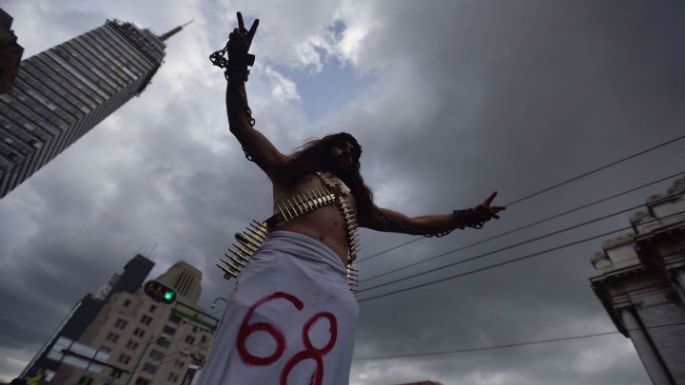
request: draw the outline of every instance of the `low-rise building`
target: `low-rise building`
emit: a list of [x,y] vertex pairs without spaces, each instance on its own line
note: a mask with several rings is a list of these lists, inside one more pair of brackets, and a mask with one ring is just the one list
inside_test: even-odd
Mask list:
[[76,303],[72,309],[60,323],[53,335],[49,337],[41,348],[22,372],[20,378],[27,379],[45,371],[48,380],[52,378],[61,363],[49,357],[50,352],[55,350],[55,346],[58,340],[78,341],[86,329],[96,318],[104,306],[112,296],[122,292],[132,294],[141,289],[143,283],[154,266],[154,262],[143,256],[138,254],[127,262],[122,272],[112,274],[111,278],[101,287],[95,295],[89,293]]
[[680,178],[666,193],[650,197],[645,206],[645,210],[631,217],[633,233],[604,242],[603,250],[593,255],[592,264],[601,273],[590,279],[592,287],[619,331],[625,336],[631,339],[650,378],[655,385],[668,385],[685,384],[685,272],[685,178]]
[[80,339],[81,343],[109,354],[108,366],[96,374],[73,366],[62,366],[51,380],[52,384],[116,385],[132,384],[139,385],[168,385],[181,384],[183,378],[205,359],[219,320],[210,316],[197,304],[201,291],[201,272],[185,262],[178,262],[155,280],[176,291],[176,300],[170,304],[159,302],[149,296],[141,289],[133,293],[122,292],[114,294]]

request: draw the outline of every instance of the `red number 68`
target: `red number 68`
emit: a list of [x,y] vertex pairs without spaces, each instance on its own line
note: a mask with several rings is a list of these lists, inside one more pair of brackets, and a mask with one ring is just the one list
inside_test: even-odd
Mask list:
[[[278,299],[284,299],[290,302],[300,311],[303,307],[303,303],[297,298],[290,294],[282,292],[277,292],[263,298],[250,307],[243,319],[238,333],[237,342],[237,349],[240,356],[245,363],[255,365],[268,365],[278,360],[283,353],[286,347],[285,339],[282,332],[272,325],[264,322],[258,322],[250,325],[249,321],[256,309],[258,307],[267,302]],[[247,349],[246,342],[247,338],[254,332],[263,331],[271,335],[274,339],[276,343],[276,349],[272,355],[265,357],[261,357],[250,354]]]
[[[249,325],[249,321],[258,307],[267,302],[278,299],[288,300],[298,311],[303,309],[303,303],[296,297],[290,294],[282,292],[276,292],[261,299],[251,306],[243,318],[237,339],[237,350],[242,360],[247,364],[264,366],[272,364],[280,358],[286,348],[285,338],[282,332],[274,326],[265,322],[259,322]],[[332,349],[337,339],[337,320],[331,312],[319,312],[308,319],[302,329],[302,338],[305,350],[297,353],[287,362],[280,376],[280,385],[286,385],[288,375],[299,362],[308,359],[314,360],[316,364],[316,369],[311,379],[311,385],[322,385],[324,369],[322,357]],[[276,342],[276,349],[271,355],[264,357],[255,356],[248,352],[246,344],[247,338],[253,333],[260,331],[268,333]],[[325,318],[329,322],[330,340],[321,348],[317,348],[312,344],[309,334],[312,325],[321,318]]]

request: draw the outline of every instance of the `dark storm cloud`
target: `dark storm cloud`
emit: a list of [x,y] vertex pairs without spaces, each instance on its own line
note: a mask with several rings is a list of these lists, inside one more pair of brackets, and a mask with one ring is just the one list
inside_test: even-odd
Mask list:
[[[385,86],[380,100],[367,100],[378,113],[366,115],[364,106],[353,106],[332,126],[357,127],[365,148],[365,165],[370,184],[382,185],[388,196],[379,196],[399,209],[418,214],[474,204],[494,189],[500,190],[499,202],[505,202],[679,134],[682,121],[682,65],[673,30],[684,21],[682,5],[651,7],[645,3],[564,5],[546,2],[481,2],[420,5],[396,3],[376,12],[384,28],[369,38],[360,56],[368,59],[360,66],[380,66]],[[594,273],[587,259],[599,246],[599,241],[451,282],[363,303],[358,351],[378,356],[514,342],[609,329],[613,327],[589,288],[586,278]],[[556,363],[575,362],[589,351],[600,349],[603,341],[588,341],[567,347],[557,344],[537,352],[524,349],[497,353],[483,352],[475,363],[461,356],[443,360],[431,371],[419,368],[412,379],[432,377],[451,383],[544,383],[560,374],[546,373],[540,365],[531,364],[551,355]],[[500,231],[524,223],[678,170],[678,150],[672,148],[511,208],[494,228]],[[630,367],[638,362],[629,354],[628,364],[606,363],[607,369],[583,375],[582,367],[567,369],[570,383],[618,383],[632,376],[636,382],[644,381],[643,372]],[[421,248],[407,247],[382,260],[421,258],[498,232],[487,229],[477,236],[472,233],[452,235],[452,244],[423,242]],[[489,258],[488,264],[628,224],[626,215],[576,233]],[[406,373],[395,375],[396,361],[363,382],[377,384],[408,380]],[[649,193],[643,192],[583,214],[586,220],[595,213],[620,209],[643,200]],[[378,273],[394,263],[378,261],[363,267]],[[408,180],[411,187],[395,191],[392,186]],[[616,346],[627,346],[622,337],[615,337]],[[510,242],[493,242],[485,251]],[[471,262],[465,270],[481,266]],[[478,378],[477,372],[494,375]]]
[[[166,62],[147,89],[0,202],[0,287],[3,308],[14,308],[14,314],[0,316],[0,357],[6,352],[16,361],[0,361],[0,376],[13,377],[39,347],[81,295],[95,291],[136,252],[156,244],[154,277],[180,258],[203,270],[203,305],[231,289],[214,268],[215,259],[248,219],[268,217],[271,192],[267,178],[247,160],[227,129],[221,73],[207,64],[206,55],[220,46],[236,7],[263,20],[253,48],[259,59],[249,81],[250,102],[260,129],[285,153],[305,140],[343,129],[358,136],[364,148],[362,172],[380,204],[412,214],[439,213],[476,204],[495,189],[501,191],[497,201],[504,203],[587,170],[678,135],[682,131],[685,57],[677,40],[683,35],[684,6],[676,2],[551,2],[547,1],[393,2],[356,3],[336,2],[248,3],[244,4],[174,3],[161,10],[157,4],[101,5],[96,11],[78,10],[80,2],[67,2],[59,12],[33,2],[9,2],[18,35],[33,43],[48,32],[40,25],[48,25],[60,39],[42,41],[34,53],[101,24],[106,17],[133,21],[160,33],[192,17],[195,23],[168,42]],[[586,279],[594,273],[588,259],[601,245],[596,241],[463,278],[362,303],[355,355],[361,357],[406,354],[513,343],[614,329]],[[616,335],[587,340],[446,356],[354,362],[352,384],[382,385],[431,378],[447,384],[645,383],[646,376],[629,341]],[[510,208],[500,220],[479,231],[456,232],[447,238],[423,240],[361,264],[362,279],[399,265],[437,254],[679,170],[683,145],[677,144]],[[274,78],[265,73],[279,65],[312,72],[335,57],[371,79],[371,86],[344,109],[320,122],[307,122],[299,103],[284,104],[274,96]],[[637,203],[668,186],[663,183],[611,202],[371,283],[375,283],[487,251]],[[468,270],[626,225],[627,214],[582,229],[393,286],[360,294],[360,298]],[[410,238],[364,230],[362,258]],[[331,26],[336,26],[338,41],[330,40]]]

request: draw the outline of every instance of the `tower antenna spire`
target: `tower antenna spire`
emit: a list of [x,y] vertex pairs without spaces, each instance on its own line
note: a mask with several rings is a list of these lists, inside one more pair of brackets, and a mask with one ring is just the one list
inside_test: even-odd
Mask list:
[[191,20],[181,25],[176,27],[165,33],[159,36],[159,40],[165,41],[175,34],[182,30],[184,27],[190,24],[195,20],[191,18]]

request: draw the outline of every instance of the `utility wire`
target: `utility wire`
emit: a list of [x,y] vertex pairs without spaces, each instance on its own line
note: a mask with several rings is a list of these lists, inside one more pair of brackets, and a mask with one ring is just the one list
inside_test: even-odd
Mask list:
[[[365,291],[385,286],[411,278],[424,275],[450,267],[472,261],[490,255],[546,238],[555,235],[596,222],[637,209],[644,206],[642,203],[634,206],[624,209],[596,218],[570,226],[545,234],[512,244],[490,251],[444,265],[406,276],[362,289],[359,292],[361,293]],[[440,257],[453,253],[460,249],[454,249],[436,255],[428,259]]]
[[646,149],[628,156],[578,175],[533,193],[514,200],[506,204],[508,207],[546,192],[595,173],[618,164],[631,159],[678,141],[684,139],[685,139],[685,135],[683,135]]
[[524,346],[548,343],[590,338],[602,336],[613,335],[619,333],[618,331],[607,331],[590,334],[548,339],[498,345],[469,348],[467,348],[430,352],[384,356],[376,356],[353,358],[353,360],[374,360],[391,359],[439,355],[474,352],[499,349]]
[[[582,205],[562,212],[546,218],[539,220],[533,222],[493,236],[474,242],[450,251],[450,252],[441,254],[397,268],[360,280],[359,283],[363,283],[378,278],[425,263],[453,252],[461,251],[483,243],[491,241],[516,232],[560,217],[571,213],[621,196],[649,186],[678,176],[685,173],[685,170],[681,172],[653,181],[641,185]],[[387,250],[398,248],[413,241],[413,240],[397,246]]]
[[[680,172],[633,188],[592,202],[538,221],[531,223],[483,240],[432,257],[419,263],[421,263],[470,247],[550,220],[567,214],[617,197],[680,175],[685,172]],[[565,231],[607,218],[643,206],[639,205],[589,221],[563,229],[532,239],[525,241],[481,255],[464,260],[442,267],[443,268],[462,263],[514,247],[550,236]],[[628,229],[631,227],[625,227],[614,231],[546,250],[496,264],[487,266],[486,267],[447,278],[451,279],[507,264],[544,253],[587,241],[600,237]],[[592,171],[573,178],[561,183],[543,190],[537,193],[527,196],[532,197],[539,194],[588,175],[592,173],[619,163],[655,149],[685,138],[685,135],[648,149]],[[358,302],[363,302],[377,298],[425,286],[429,284],[441,282],[447,279],[441,279],[412,287],[400,290],[362,299]],[[364,259],[365,260],[404,246],[424,238],[420,237],[382,251]],[[161,361],[156,365],[160,366],[171,361],[169,358],[174,357],[181,353],[181,348],[176,351],[165,354],[166,360]],[[404,269],[414,266],[410,265],[366,279],[366,281]],[[361,292],[375,288],[388,285],[397,281],[395,280],[361,290]],[[199,342],[185,346],[184,350],[201,344],[211,343],[212,339],[204,342]],[[404,279],[421,275],[434,271],[434,269],[404,278]],[[210,314],[218,314],[224,310],[220,310]],[[435,354],[436,353],[430,353],[426,355]],[[522,197],[519,201],[523,201]]]
[[[685,134],[657,145],[648,148],[628,156],[570,178],[538,191],[516,199],[504,205],[508,207],[562,186],[590,175],[636,157],[676,142],[685,139]],[[360,259],[357,263],[365,262],[375,257],[425,238],[420,236],[392,247],[373,254],[363,259]]]
[[[546,339],[529,341],[498,345],[484,346],[469,348],[456,349],[428,352],[404,354],[381,356],[375,356],[352,358],[357,361],[368,360],[376,360],[393,359],[415,357],[433,356],[484,351],[542,344],[556,342],[562,342],[576,340],[593,338],[610,335],[619,334],[619,331],[607,331],[588,334],[584,334],[572,336]],[[654,329],[668,327],[679,326],[685,324],[682,321],[677,323],[665,324],[645,327],[648,329]],[[628,329],[628,331],[635,331],[641,329],[635,328],[633,329]]]
[[400,248],[412,243],[425,239],[427,237],[420,236],[418,236],[414,238],[386,249],[384,249],[367,257],[363,259],[360,259],[357,263],[367,262],[368,261],[378,256],[385,254],[389,252]]
[[[592,240],[607,236],[612,234],[631,229],[631,226],[626,226],[618,229],[603,233],[543,250],[486,266],[472,270],[425,282],[408,287],[365,298],[359,300],[360,303],[400,293],[419,288],[454,279],[484,271],[501,266],[517,262],[547,253],[586,242]],[[681,211],[673,214],[646,222],[647,223],[664,219],[685,213],[685,211]]]
[[465,276],[516,262],[568,247],[613,234],[618,232],[627,230],[631,228],[629,225],[615,230],[603,233],[597,235],[561,245],[512,259],[465,272],[452,275],[443,278],[425,282],[420,284],[392,291],[378,295],[365,298],[359,300],[360,303],[388,296],[419,288]]

